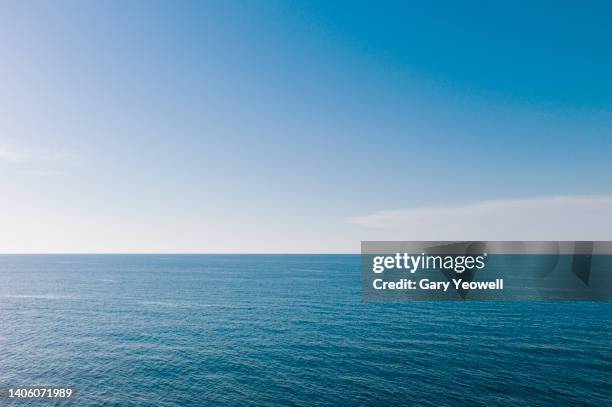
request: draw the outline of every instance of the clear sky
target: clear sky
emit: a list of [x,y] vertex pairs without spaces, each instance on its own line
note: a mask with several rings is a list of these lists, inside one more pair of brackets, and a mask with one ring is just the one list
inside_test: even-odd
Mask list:
[[265,1],[127,1],[2,1],[0,7],[0,252],[354,252],[362,239],[612,239],[612,2],[369,2]]

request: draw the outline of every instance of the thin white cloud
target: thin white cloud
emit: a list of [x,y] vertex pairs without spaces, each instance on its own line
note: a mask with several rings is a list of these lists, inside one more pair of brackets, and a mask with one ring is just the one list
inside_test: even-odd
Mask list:
[[4,163],[15,167],[22,173],[28,175],[45,176],[62,174],[66,168],[71,167],[80,163],[82,158],[79,155],[72,151],[60,149],[33,149],[2,145],[0,148],[0,163]]
[[376,238],[380,240],[385,239],[385,234],[390,239],[415,240],[612,240],[612,197],[600,196],[562,196],[526,199],[487,201],[457,206],[442,206],[395,210],[386,210],[351,219],[351,223],[377,231]]
[[28,154],[23,151],[20,151],[14,148],[4,146],[0,146],[0,161],[12,163],[23,163],[28,161],[32,158]]

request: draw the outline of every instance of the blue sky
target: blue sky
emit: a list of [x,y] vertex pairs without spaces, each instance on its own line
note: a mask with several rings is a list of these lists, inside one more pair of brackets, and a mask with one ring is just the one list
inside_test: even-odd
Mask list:
[[[606,215],[610,214],[612,190],[612,7],[609,2],[499,2],[395,3],[250,1],[246,2],[13,2],[0,4],[0,118],[0,184],[4,198],[0,204],[0,252],[280,252],[357,251],[361,239],[477,238],[551,239],[612,238]],[[488,227],[480,211],[487,211],[491,219],[511,219],[512,231],[494,222]],[[457,215],[461,231],[447,227]],[[448,220],[441,224],[438,209],[443,207]],[[558,214],[539,225],[543,214]]]

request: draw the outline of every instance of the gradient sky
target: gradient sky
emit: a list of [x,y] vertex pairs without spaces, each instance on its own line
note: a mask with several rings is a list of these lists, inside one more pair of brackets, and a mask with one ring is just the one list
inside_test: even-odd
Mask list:
[[612,94],[612,4],[608,2],[446,2],[396,3],[252,1],[167,2],[3,1],[0,7],[0,252],[356,252],[362,239],[477,238],[500,239],[612,239]]

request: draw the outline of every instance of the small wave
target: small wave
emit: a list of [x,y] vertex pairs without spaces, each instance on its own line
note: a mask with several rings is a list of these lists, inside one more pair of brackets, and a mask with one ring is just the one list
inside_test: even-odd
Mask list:
[[38,295],[34,294],[33,295],[25,294],[21,294],[17,295],[1,295],[0,298],[15,299],[32,299],[55,300],[71,300],[78,299],[78,297],[69,295],[53,294],[42,294]]
[[173,302],[149,301],[142,301],[138,303],[146,306],[151,306],[175,308],[181,308],[185,306],[182,304],[177,303]]
[[95,281],[93,282],[108,283],[115,283],[118,281],[111,279],[97,279],[92,281]]

